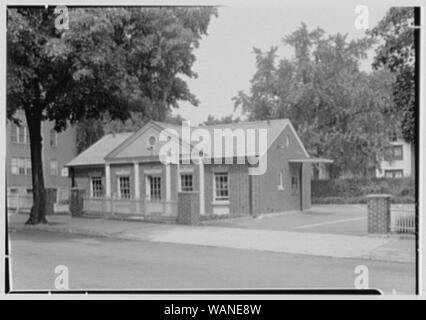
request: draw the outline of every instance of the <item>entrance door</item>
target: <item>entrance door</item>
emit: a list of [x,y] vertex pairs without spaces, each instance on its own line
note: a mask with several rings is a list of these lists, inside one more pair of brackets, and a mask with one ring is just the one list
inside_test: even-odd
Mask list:
[[162,198],[161,185],[162,181],[160,175],[147,175],[146,178],[146,204],[147,214],[157,213],[161,214],[163,210]]

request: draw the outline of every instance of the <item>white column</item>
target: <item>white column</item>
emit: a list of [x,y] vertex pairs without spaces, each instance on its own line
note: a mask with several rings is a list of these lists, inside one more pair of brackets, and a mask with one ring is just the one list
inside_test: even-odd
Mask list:
[[134,198],[136,199],[140,199],[140,180],[139,167],[139,163],[135,161],[134,164],[134,187],[135,185],[134,194]]
[[177,192],[180,192],[181,191],[180,170],[180,166],[179,161],[176,165],[176,188]]
[[105,175],[106,193],[106,197],[109,198],[111,197],[111,179],[110,168],[110,164],[105,164]]
[[200,215],[206,214],[205,213],[205,194],[204,189],[205,185],[204,172],[204,164],[202,160],[202,158],[199,162],[199,197],[200,211]]
[[170,164],[166,164],[165,166],[166,170],[166,201],[172,200],[171,199],[171,175]]

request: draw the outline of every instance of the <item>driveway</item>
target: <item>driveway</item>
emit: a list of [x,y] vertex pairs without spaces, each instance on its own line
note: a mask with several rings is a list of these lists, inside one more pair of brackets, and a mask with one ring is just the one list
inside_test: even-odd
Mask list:
[[225,227],[255,229],[264,230],[291,231],[317,233],[338,234],[363,236],[367,234],[367,209],[366,205],[318,205],[314,206],[309,210],[302,212],[297,211],[289,212],[266,214],[260,216],[256,218],[247,217],[231,219],[225,219],[203,222],[204,225]]

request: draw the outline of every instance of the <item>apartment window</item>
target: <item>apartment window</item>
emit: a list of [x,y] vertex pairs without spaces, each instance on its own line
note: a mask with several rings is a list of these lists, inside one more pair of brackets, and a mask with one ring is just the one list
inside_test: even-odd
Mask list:
[[25,138],[26,140],[26,128],[23,126],[22,126],[18,128],[18,143],[24,144],[26,143]]
[[11,173],[15,175],[31,175],[31,159],[29,158],[11,158]]
[[161,177],[157,176],[150,176],[149,181],[150,179],[150,199],[153,201],[157,201],[161,200]]
[[50,132],[50,146],[53,147],[57,147],[58,143],[58,137],[57,132],[53,129],[51,129]]
[[25,129],[25,142],[26,144],[30,144],[30,140],[29,131],[27,127]]
[[11,142],[16,143],[18,143],[18,131],[19,127],[16,124],[12,123],[10,129],[11,127]]
[[292,194],[298,194],[299,192],[299,181],[298,177],[294,176],[292,178],[291,184]]
[[214,181],[215,199],[216,200],[228,200],[229,198],[228,174],[229,173],[215,173]]
[[278,177],[278,189],[280,190],[284,190],[284,172],[285,171],[281,170]]
[[396,133],[394,132],[392,132],[389,136],[389,140],[393,142],[397,141],[397,137],[398,137]]
[[14,194],[15,194],[19,193],[19,189],[17,188],[10,188],[9,191],[9,193]]
[[25,175],[26,172],[25,167],[25,162],[26,162],[24,158],[18,158],[18,165],[19,175]]
[[392,156],[393,160],[403,160],[403,150],[402,146],[393,146],[392,149],[393,149]]
[[97,198],[101,198],[103,195],[102,185],[102,181],[101,177],[92,177],[91,180],[91,196]]
[[11,173],[15,175],[18,175],[19,174],[18,159],[19,158],[12,158],[11,161]]
[[181,177],[181,191],[186,192],[194,191],[193,190],[193,178],[192,174],[182,174]]
[[402,178],[403,176],[403,170],[385,170],[385,177],[390,178]]
[[25,144],[29,144],[30,143],[28,130],[26,126],[27,125],[22,124],[21,126],[15,125],[17,124],[12,123],[11,126],[10,138],[13,143]]
[[30,158],[26,158],[25,161],[25,172],[27,175],[31,175],[32,173],[31,164],[31,160]]
[[50,175],[55,176],[57,176],[59,174],[58,165],[58,161],[56,160],[51,160],[50,163]]

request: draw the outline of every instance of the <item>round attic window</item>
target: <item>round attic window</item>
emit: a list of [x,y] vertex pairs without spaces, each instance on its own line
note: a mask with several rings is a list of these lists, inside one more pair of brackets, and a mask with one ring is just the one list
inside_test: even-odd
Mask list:
[[152,135],[150,136],[149,136],[147,141],[149,146],[151,146],[151,147],[155,145],[157,141],[156,137]]

